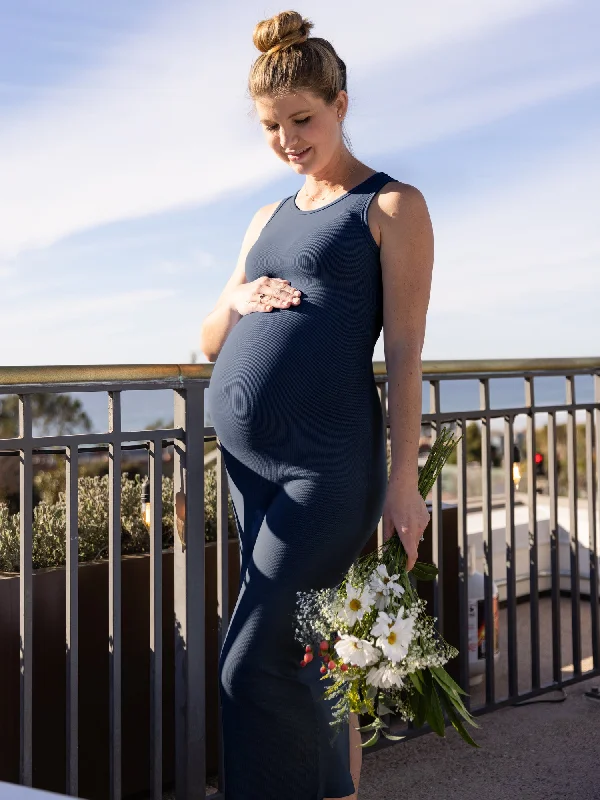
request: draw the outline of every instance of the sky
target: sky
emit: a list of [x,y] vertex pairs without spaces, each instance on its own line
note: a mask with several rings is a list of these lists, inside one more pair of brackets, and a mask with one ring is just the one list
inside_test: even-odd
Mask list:
[[[135,0],[94,3],[77,0],[0,0],[0,363],[7,365],[125,363],[180,363],[206,360],[199,348],[200,327],[234,268],[245,231],[257,208],[295,193],[304,180],[268,149],[246,90],[248,71],[258,52],[251,41],[254,24],[284,9],[275,3]],[[355,156],[369,166],[419,188],[427,201],[434,229],[435,261],[423,360],[599,356],[600,348],[600,59],[600,5],[594,0],[394,0],[306,2],[296,8],[316,25],[310,34],[330,39],[347,65],[350,103],[346,126]],[[380,336],[373,358],[383,360],[383,340]]]

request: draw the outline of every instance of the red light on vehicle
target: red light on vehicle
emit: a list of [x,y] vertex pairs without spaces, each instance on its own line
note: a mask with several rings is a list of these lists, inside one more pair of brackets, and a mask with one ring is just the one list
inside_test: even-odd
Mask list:
[[536,453],[535,456],[535,463],[538,464],[542,463],[543,461],[543,455],[540,453]]

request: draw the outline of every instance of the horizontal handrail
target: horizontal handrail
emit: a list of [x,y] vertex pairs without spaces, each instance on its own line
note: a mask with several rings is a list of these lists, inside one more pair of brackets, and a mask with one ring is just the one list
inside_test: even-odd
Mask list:
[[112,364],[114,365],[60,365],[38,366],[18,366],[0,367],[0,386],[33,384],[42,385],[97,382],[102,383],[112,383],[150,381],[178,381],[186,379],[209,379],[213,364]]
[[[205,380],[211,378],[214,362],[190,364],[134,364],[88,365],[12,366],[0,367],[0,387],[29,384],[42,385],[97,382],[102,383],[160,381],[170,382],[196,379]],[[485,373],[558,373],[600,370],[600,357],[575,357],[571,358],[535,358],[443,360],[422,360],[422,376]],[[385,361],[372,361],[375,376],[385,376],[387,372]]]

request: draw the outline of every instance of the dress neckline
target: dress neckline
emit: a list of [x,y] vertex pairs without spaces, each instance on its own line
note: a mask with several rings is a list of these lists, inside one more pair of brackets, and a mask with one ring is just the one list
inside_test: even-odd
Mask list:
[[379,171],[377,171],[343,194],[336,198],[332,201],[320,207],[312,209],[304,210],[298,207],[296,203],[296,199],[300,191],[299,189],[293,197],[293,204],[296,211],[302,214],[309,214],[318,212],[327,208],[342,200],[353,193],[377,175],[383,174]]

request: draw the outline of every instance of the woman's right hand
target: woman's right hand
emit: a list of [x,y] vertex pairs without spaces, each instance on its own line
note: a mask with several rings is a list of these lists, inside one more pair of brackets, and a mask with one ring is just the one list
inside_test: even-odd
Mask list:
[[300,291],[291,286],[289,281],[282,279],[262,276],[251,282],[240,284],[233,291],[231,297],[231,305],[242,316],[254,311],[271,311],[273,307],[286,308],[300,304]]

